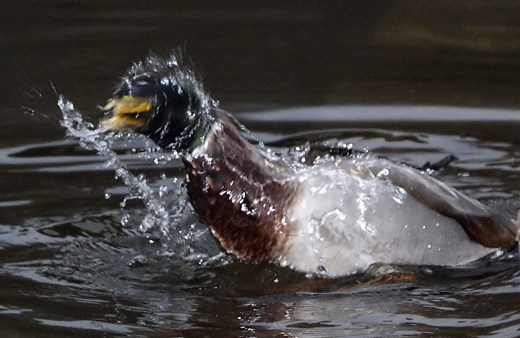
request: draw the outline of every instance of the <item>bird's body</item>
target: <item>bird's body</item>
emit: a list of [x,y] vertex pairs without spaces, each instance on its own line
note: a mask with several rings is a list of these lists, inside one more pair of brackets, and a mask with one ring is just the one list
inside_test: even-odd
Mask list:
[[[291,238],[285,258],[290,265],[302,271],[324,271],[329,277],[364,271],[373,263],[394,263],[412,265],[461,265],[485,256],[494,250],[469,239],[467,234],[457,221],[442,215],[419,202],[400,187],[396,186],[385,180],[384,173],[394,168],[393,164],[383,159],[352,160],[342,159],[300,171],[298,195],[290,209],[292,220],[297,230]],[[384,167],[381,175],[370,170],[372,165]]]
[[[477,201],[467,197],[434,178],[410,168],[384,159],[367,156],[324,156],[307,165],[293,165],[250,143],[244,138],[234,121],[225,113],[211,106],[193,79],[175,67],[151,57],[146,66],[141,66],[142,74],[137,74],[135,67],[117,95],[107,106],[114,116],[103,123],[107,129],[136,128],[167,149],[181,150],[186,171],[186,184],[190,201],[204,223],[208,225],[225,250],[241,259],[257,262],[270,262],[308,273],[316,273],[332,277],[361,272],[374,263],[426,265],[459,265],[473,261],[508,245],[515,240],[515,226],[512,221],[495,213]],[[152,92],[149,105],[143,105],[142,85],[146,92]],[[183,129],[172,127],[173,121],[182,121]],[[128,105],[134,96],[139,98],[138,104]],[[168,96],[168,90],[175,94],[175,98]],[[141,112],[136,106],[147,108]],[[141,114],[149,117],[141,121]],[[123,123],[128,115],[129,123]]]
[[[203,144],[185,159],[188,192],[192,203],[204,222],[208,224],[225,249],[240,258],[256,261],[268,261],[289,266],[300,271],[336,276],[365,271],[372,263],[392,263],[422,265],[461,265],[475,260],[495,251],[470,239],[462,226],[456,221],[421,203],[402,187],[393,184],[388,178],[391,173],[415,176],[443,189],[451,189],[440,182],[415,171],[380,158],[354,157],[327,157],[309,166],[291,166],[245,141],[232,122],[221,112],[217,117]],[[488,209],[480,205],[484,214]],[[244,153],[250,154],[246,159]]]

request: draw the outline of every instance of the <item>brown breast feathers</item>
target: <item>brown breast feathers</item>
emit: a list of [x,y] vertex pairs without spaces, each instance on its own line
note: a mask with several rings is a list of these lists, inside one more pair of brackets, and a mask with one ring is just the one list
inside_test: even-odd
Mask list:
[[296,186],[291,182],[283,182],[272,175],[266,165],[267,159],[262,156],[257,149],[243,138],[229,119],[222,115],[220,126],[209,136],[206,151],[187,157],[184,161],[187,172],[186,181],[190,201],[204,223],[208,224],[224,248],[238,257],[258,262],[267,262],[272,261],[285,251],[290,225],[285,217],[284,212],[295,198]]

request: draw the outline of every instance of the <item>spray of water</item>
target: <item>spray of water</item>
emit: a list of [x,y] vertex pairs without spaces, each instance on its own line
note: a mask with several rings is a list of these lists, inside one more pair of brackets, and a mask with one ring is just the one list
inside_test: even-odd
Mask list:
[[[193,223],[187,226],[183,226],[188,204],[186,195],[183,189],[168,189],[168,185],[162,185],[157,189],[152,188],[144,175],[134,175],[113,149],[114,142],[126,136],[119,134],[109,133],[91,123],[84,120],[82,114],[74,107],[73,103],[62,96],[58,100],[58,104],[63,116],[61,123],[66,130],[68,136],[77,139],[80,145],[86,149],[95,151],[100,155],[107,158],[105,166],[115,169],[116,179],[120,179],[131,191],[120,204],[123,209],[129,200],[142,200],[146,208],[146,214],[142,220],[139,230],[148,231],[155,229],[159,229],[168,241],[165,253],[179,255],[188,259],[193,258],[199,260],[206,255],[198,253],[193,244],[204,236],[209,235],[207,228],[200,229]],[[154,153],[153,163],[158,164],[164,164],[178,158],[177,154],[164,153],[157,147],[152,145],[141,155],[150,159]],[[129,214],[125,214],[121,221],[123,226],[127,224],[129,219]],[[160,179],[166,179],[164,173]],[[173,178],[174,184],[178,178]],[[131,137],[135,140],[135,134]]]

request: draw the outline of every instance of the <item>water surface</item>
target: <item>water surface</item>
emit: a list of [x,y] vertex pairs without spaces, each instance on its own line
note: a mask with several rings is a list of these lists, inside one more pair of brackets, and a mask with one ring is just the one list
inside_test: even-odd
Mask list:
[[199,223],[183,192],[181,162],[144,151],[151,145],[142,139],[115,141],[117,157],[137,179],[145,179],[156,199],[171,209],[167,220],[176,225],[168,231],[157,225],[139,194],[133,193],[106,163],[111,159],[81,146],[75,138],[65,138],[56,93],[64,94],[81,110],[85,119],[95,123],[101,114],[96,106],[105,102],[124,70],[151,50],[162,52],[179,46],[194,63],[209,93],[276,152],[307,142],[340,141],[393,159],[419,165],[454,154],[459,159],[437,177],[513,218],[520,204],[518,129],[520,125],[520,61],[518,5],[515,1],[469,2],[376,1],[333,4],[259,1],[253,4],[155,1],[47,1],[8,2],[0,6],[2,84],[0,153],[0,328],[4,336],[90,336],[280,336],[326,337],[351,335],[518,336],[520,331],[520,271],[516,257],[455,271],[447,270],[417,282],[375,284],[346,280],[332,281],[317,291],[295,291],[294,286],[306,281],[306,276],[273,266],[244,264],[225,256],[204,225]]

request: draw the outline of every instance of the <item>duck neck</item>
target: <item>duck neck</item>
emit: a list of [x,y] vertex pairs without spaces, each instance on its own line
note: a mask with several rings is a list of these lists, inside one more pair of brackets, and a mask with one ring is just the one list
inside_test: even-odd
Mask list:
[[183,158],[187,173],[186,179],[187,189],[191,203],[203,221],[210,226],[212,231],[225,249],[238,257],[255,261],[272,261],[284,253],[290,227],[284,214],[294,199],[296,189],[294,184],[280,178],[270,161],[254,146],[244,139],[232,121],[223,113],[216,111],[215,121],[201,144]]
[[215,118],[211,112],[197,112],[198,116],[194,117],[191,122],[183,131],[178,139],[178,143],[173,146],[177,149],[181,149],[185,154],[190,154],[203,145],[215,122]]
[[[165,102],[163,103],[164,109],[168,109],[166,116],[166,120],[156,120],[150,127],[150,137],[160,146],[167,149],[178,151],[182,153],[190,153],[203,143],[211,127],[215,120],[210,99],[205,97],[198,97],[204,94],[199,93],[196,88],[184,88],[173,86],[168,88],[169,92],[164,97]],[[169,104],[168,100],[176,104]]]

